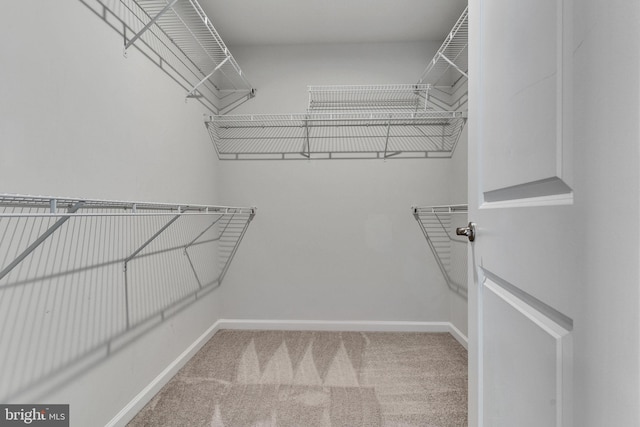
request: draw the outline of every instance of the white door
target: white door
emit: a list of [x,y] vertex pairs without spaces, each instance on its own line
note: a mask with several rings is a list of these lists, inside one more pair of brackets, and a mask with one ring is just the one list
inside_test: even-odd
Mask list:
[[640,3],[636,0],[470,0],[469,219],[477,223],[476,240],[470,246],[469,323],[470,391],[470,425],[487,427],[608,426],[640,426],[639,362],[639,253],[640,187],[639,183]]

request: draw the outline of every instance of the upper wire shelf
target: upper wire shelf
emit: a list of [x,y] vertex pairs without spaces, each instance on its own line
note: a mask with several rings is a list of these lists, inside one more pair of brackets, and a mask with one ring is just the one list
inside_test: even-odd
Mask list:
[[451,157],[466,119],[465,113],[457,111],[430,111],[408,113],[394,112],[358,112],[282,114],[278,115],[233,115],[211,116],[205,122],[220,159],[234,160],[279,159],[283,160],[322,159],[366,159]]
[[68,217],[93,216],[170,215],[187,215],[200,214],[213,215],[255,213],[256,207],[237,207],[210,205],[182,204],[122,201],[60,197],[8,194],[0,194],[0,208],[4,208],[0,213],[0,217],[57,216]]
[[[261,159],[284,160],[323,159],[448,158],[452,156],[466,121],[466,113],[463,109],[467,101],[466,85],[467,67],[467,8],[465,10],[417,84],[357,85],[338,85],[308,86],[309,99],[306,114],[212,115],[204,120],[220,160],[256,160]],[[451,70],[457,71],[463,78],[453,76]]]
[[430,85],[424,84],[389,84],[385,85],[340,85],[308,86],[309,100],[307,111],[312,112],[368,111],[401,112],[414,112],[425,111],[429,108],[428,104]]
[[463,12],[451,31],[431,61],[428,65],[418,81],[419,84],[426,83],[434,86],[451,87],[455,86],[461,79],[466,81],[468,77],[468,6]]
[[214,112],[219,114],[231,109],[254,96],[255,91],[200,5],[196,0],[120,0],[132,16],[120,16],[126,23],[124,34],[125,57],[129,48],[134,45],[144,49],[150,49],[160,57],[160,66],[163,67],[163,62],[171,62],[170,67],[185,80],[184,85],[187,89],[185,97],[199,99]]

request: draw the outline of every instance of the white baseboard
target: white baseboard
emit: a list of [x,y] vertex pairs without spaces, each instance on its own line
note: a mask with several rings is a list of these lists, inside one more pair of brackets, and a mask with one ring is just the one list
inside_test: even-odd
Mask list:
[[297,330],[379,332],[448,332],[467,349],[467,337],[450,322],[373,321],[324,321],[302,320],[260,320],[238,319],[220,319],[206,331],[155,378],[139,393],[108,423],[105,427],[116,427],[125,426],[196,353],[219,329],[266,330]]
[[220,329],[269,330],[336,331],[379,332],[449,332],[449,322],[373,321],[334,321],[312,320],[267,320],[245,319],[220,319],[218,323]]
[[137,395],[115,416],[106,425],[106,427],[116,427],[125,426],[173,377],[206,343],[220,328],[217,321],[199,337],[155,378]]
[[467,349],[467,337],[450,322],[423,322],[401,321],[337,321],[303,320],[264,320],[242,319],[221,319],[218,321],[219,329],[244,329],[267,330],[304,330],[337,331],[382,332],[448,332],[462,345]]
[[468,337],[461,332],[458,328],[451,323],[449,323],[450,330],[449,331],[452,336],[466,349],[468,350]]

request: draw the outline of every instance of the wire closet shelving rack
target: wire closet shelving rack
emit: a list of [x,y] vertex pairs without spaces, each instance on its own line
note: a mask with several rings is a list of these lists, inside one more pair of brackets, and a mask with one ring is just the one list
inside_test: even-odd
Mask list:
[[[37,233],[30,239],[24,237],[24,233],[13,233],[9,236],[20,236],[16,239],[4,238],[3,249],[7,255],[14,254],[11,262],[6,262],[9,258],[5,256],[5,262],[0,267],[0,281],[7,277],[26,259],[31,255],[72,218],[120,217],[138,218],[145,217],[167,217],[168,219],[158,230],[136,248],[132,248],[131,253],[122,260],[125,273],[129,263],[180,218],[188,216],[203,216],[216,218],[211,224],[206,224],[206,228],[192,240],[187,241],[184,247],[185,251],[224,217],[242,216],[246,218],[246,222],[228,260],[230,262],[250,222],[256,214],[256,207],[237,207],[210,205],[155,203],[60,197],[7,194],[0,194],[0,219],[6,219],[14,222],[5,227],[5,233],[12,228],[27,228],[25,221],[32,219],[41,219]],[[221,281],[229,265],[224,266],[218,281]]]
[[462,81],[468,80],[468,6],[463,12],[442,44],[426,68],[418,81],[419,84],[429,84],[435,87],[454,87]]
[[123,7],[108,9],[105,0],[95,0],[102,4],[104,9],[101,14],[106,22],[107,10],[121,22],[116,28],[124,37],[124,51],[125,57],[133,46],[139,49],[185,88],[185,99],[195,98],[216,114],[224,114],[255,95],[255,90],[247,79],[242,70],[197,0],[119,0]]
[[411,208],[412,213],[418,224],[434,256],[436,262],[449,288],[463,297],[467,297],[467,240],[457,237],[455,233],[455,223],[462,222],[466,223],[468,208],[468,204],[457,204],[455,205],[425,206],[415,206]]
[[219,158],[225,160],[258,160],[263,159],[286,160],[325,159],[451,158],[466,121],[466,93],[467,63],[466,54],[468,13],[466,9],[416,84],[360,85],[308,86],[308,105],[305,113],[286,114],[212,115],[205,118],[205,123]]
[[242,115],[210,117],[206,124],[220,159],[246,160],[273,159],[289,160],[312,159],[366,159],[450,157],[465,121],[465,112],[432,110],[408,113],[400,112],[357,112]]
[[[6,333],[0,334],[0,346],[9,350],[2,354],[7,373],[0,385],[0,399],[29,395],[30,391],[45,385],[50,388],[82,369],[118,351],[151,328],[167,320],[221,285],[250,224],[256,213],[256,207],[138,202],[8,194],[0,194],[0,320]],[[14,332],[16,325],[24,325],[31,338],[26,340]]]

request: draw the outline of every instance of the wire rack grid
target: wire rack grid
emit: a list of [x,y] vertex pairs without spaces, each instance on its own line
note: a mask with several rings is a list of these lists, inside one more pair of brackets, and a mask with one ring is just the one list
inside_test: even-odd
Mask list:
[[466,224],[468,208],[467,204],[413,207],[412,212],[421,229],[434,256],[436,262],[449,288],[454,292],[464,297],[467,295],[467,241],[459,238],[455,235],[455,228],[458,223]]
[[373,111],[392,112],[414,112],[425,111],[429,108],[428,104],[430,85],[424,84],[387,84],[385,85],[328,85],[320,86],[316,85],[308,86],[309,100],[307,112]]
[[209,116],[205,122],[220,159],[286,159],[390,158],[451,157],[466,118],[462,111],[430,111],[407,113],[393,112],[367,112],[311,113],[268,115],[235,115]]
[[142,49],[150,49],[157,56],[160,68],[170,67],[185,81],[184,86],[188,88],[185,97],[190,98],[204,99],[207,106],[217,113],[222,113],[255,95],[255,90],[249,82],[231,53],[198,2],[194,0],[120,0],[127,12],[119,14],[119,18],[126,24],[124,33],[125,57],[130,47],[134,45]]
[[435,86],[454,86],[461,78],[466,80],[468,76],[468,55],[467,51],[468,45],[468,6],[463,12],[458,20],[433,58],[428,65],[418,81],[421,84],[425,83]]

